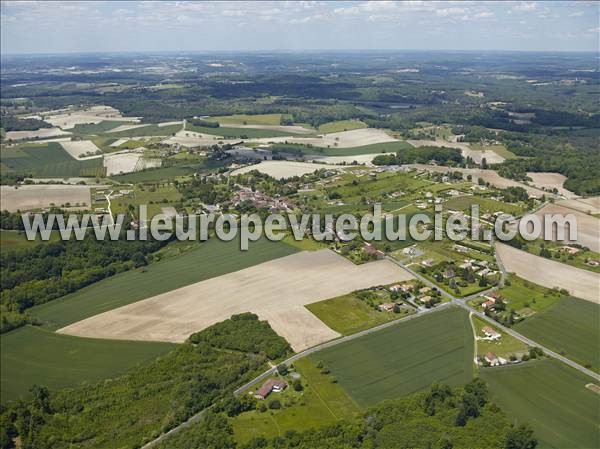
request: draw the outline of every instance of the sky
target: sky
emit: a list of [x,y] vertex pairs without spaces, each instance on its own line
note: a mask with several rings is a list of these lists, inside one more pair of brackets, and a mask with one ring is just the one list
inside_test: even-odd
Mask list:
[[143,1],[19,1],[1,1],[1,50],[2,54],[140,51],[224,51],[384,49],[397,50],[512,50],[535,51],[598,51],[600,35],[600,2],[490,2],[358,1],[354,2],[290,1],[275,2]]

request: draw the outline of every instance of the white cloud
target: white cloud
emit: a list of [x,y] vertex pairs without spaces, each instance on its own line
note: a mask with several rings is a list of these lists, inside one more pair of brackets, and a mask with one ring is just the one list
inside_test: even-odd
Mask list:
[[533,2],[520,2],[520,3],[512,7],[513,12],[514,11],[527,12],[531,12],[536,10],[538,6],[537,3]]

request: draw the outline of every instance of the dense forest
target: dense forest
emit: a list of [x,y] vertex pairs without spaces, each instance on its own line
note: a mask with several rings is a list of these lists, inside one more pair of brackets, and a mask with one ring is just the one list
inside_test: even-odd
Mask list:
[[[234,388],[255,377],[267,368],[268,354],[274,352],[285,354],[290,350],[284,339],[276,334],[266,322],[259,321],[256,315],[246,314],[225,321],[195,335],[198,343],[186,342],[161,358],[133,369],[127,374],[115,379],[53,392],[41,386],[32,387],[33,400],[19,402],[2,410],[0,444],[1,449],[13,448],[16,436],[20,439],[19,449],[54,449],[80,447],[104,449],[130,447],[137,447],[182,422],[201,410],[230,396]],[[247,339],[261,343],[247,350],[224,350],[224,348],[243,348]],[[231,320],[243,321],[244,327],[232,326]],[[214,342],[211,336],[218,336]]]
[[460,150],[452,148],[425,146],[424,147],[412,148],[399,151],[396,155],[378,155],[373,160],[374,165],[398,165],[416,163],[428,164],[431,160],[442,165],[456,166],[464,161]]

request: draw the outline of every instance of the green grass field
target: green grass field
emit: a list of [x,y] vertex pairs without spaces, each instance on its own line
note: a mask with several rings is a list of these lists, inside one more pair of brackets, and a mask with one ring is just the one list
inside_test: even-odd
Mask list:
[[87,382],[116,377],[135,365],[151,360],[175,347],[175,345],[166,343],[121,341],[81,338],[58,334],[42,329],[30,326],[26,326],[0,336],[1,380],[2,403],[28,396],[28,390],[34,384],[46,386],[52,389],[71,387]]
[[359,299],[353,294],[346,295],[310,304],[305,306],[310,311],[315,315],[329,327],[343,335],[349,335],[399,318],[406,315],[402,315],[388,312],[377,311],[372,308]]
[[42,144],[26,144],[13,148],[8,148],[3,150],[0,156],[0,161],[4,167],[8,167],[9,171],[23,175],[33,175],[37,177],[67,177],[90,176],[103,176],[104,172],[102,159],[98,158],[81,161],[73,158],[65,151],[59,143],[53,142]]
[[91,285],[74,293],[42,305],[30,309],[31,315],[43,322],[48,329],[57,329],[85,318],[146,298],[210,278],[232,272],[296,252],[295,248],[280,242],[272,242],[264,238],[251,243],[248,251],[239,251],[239,241],[224,242],[213,238],[178,257],[166,259],[152,264],[146,267],[119,274]]
[[506,159],[515,159],[518,157],[506,148],[503,144],[497,145],[491,145],[483,147],[478,143],[470,143],[469,145],[471,149],[481,151],[485,148],[486,152],[491,151]]
[[113,129],[119,126],[123,125],[134,124],[133,122],[115,121],[103,121],[96,124],[76,124],[72,130],[74,134],[80,135],[101,134]]
[[498,291],[504,298],[508,299],[508,308],[513,308],[518,312],[523,309],[529,309],[535,312],[541,311],[555,304],[562,296],[559,292],[538,285],[526,280],[519,278],[514,275],[509,275],[510,286],[506,286]]
[[59,237],[58,231],[52,231],[49,241],[42,241],[40,236],[36,233],[36,239],[32,241],[27,240],[25,233],[20,231],[0,230],[0,248],[4,251],[16,249],[30,248],[40,244],[58,241],[60,236]]
[[258,138],[283,137],[290,136],[301,136],[305,134],[295,134],[290,132],[276,131],[263,129],[243,128],[238,128],[222,126],[216,128],[197,126],[187,123],[186,126],[186,130],[207,134],[221,136],[225,138],[249,138],[247,139]]
[[527,346],[519,340],[503,332],[497,327],[487,322],[476,316],[471,317],[477,336],[480,337],[486,337],[482,330],[483,327],[487,326],[491,327],[502,335],[501,339],[498,341],[492,341],[480,340],[475,343],[477,349],[476,351],[477,355],[484,355],[490,351],[501,357],[507,358],[512,354],[527,352]]
[[122,137],[154,136],[169,136],[178,131],[182,129],[182,125],[178,124],[165,126],[160,126],[153,124],[154,125],[145,126],[131,129],[123,131],[105,134],[104,136],[118,139]]
[[186,164],[184,165],[180,165],[169,167],[152,169],[126,174],[113,176],[110,178],[118,182],[127,183],[137,183],[157,181],[164,179],[172,179],[179,176],[188,176],[194,173],[200,169],[201,165]]
[[373,405],[381,401],[410,394],[428,388],[432,382],[442,382],[451,385],[462,385],[470,381],[473,375],[473,336],[467,313],[457,308],[450,308],[408,321],[313,354],[309,357],[315,361],[322,361],[346,392],[362,407]]
[[210,121],[216,121],[220,124],[238,124],[259,125],[280,125],[281,119],[284,118],[291,118],[291,114],[259,114],[255,115],[241,114],[234,114],[236,115],[210,117],[205,120]]
[[368,154],[394,153],[412,147],[411,145],[404,141],[399,141],[395,142],[389,142],[346,148],[326,148],[313,146],[309,146],[301,144],[276,144],[271,147],[274,149],[278,149],[283,152],[286,148],[300,152],[307,155],[338,156],[354,156]]
[[553,305],[530,317],[515,326],[515,330],[547,347],[568,357],[600,373],[600,305],[576,298],[562,298]]
[[584,387],[593,380],[558,361],[546,359],[519,365],[482,369],[479,376],[487,382],[494,402],[500,406],[514,422],[531,424],[539,441],[538,449],[558,448],[567,449],[588,449],[600,447],[600,395]]
[[363,122],[359,120],[341,120],[337,121],[329,122],[319,126],[318,131],[321,133],[332,133],[352,130],[366,128],[368,125]]
[[271,438],[279,436],[290,430],[300,431],[330,425],[340,420],[351,418],[359,413],[360,409],[347,395],[340,386],[332,382],[332,376],[321,373],[314,363],[307,359],[303,359],[294,363],[296,370],[301,376],[301,381],[305,390],[297,392],[290,388],[281,393],[274,393],[266,399],[266,403],[273,399],[279,399],[284,406],[279,410],[269,410],[263,413],[256,411],[246,412],[233,419],[232,424],[236,441],[243,444],[256,437],[261,436]]

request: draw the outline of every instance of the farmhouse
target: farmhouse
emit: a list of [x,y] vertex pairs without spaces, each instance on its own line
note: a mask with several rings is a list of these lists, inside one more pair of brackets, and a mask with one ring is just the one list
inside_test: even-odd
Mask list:
[[393,303],[383,303],[378,306],[379,310],[387,312],[393,312],[395,307],[395,304]]
[[491,300],[488,300],[484,302],[483,301],[482,306],[484,310],[490,308],[488,309],[493,309],[495,302]]
[[501,338],[501,334],[496,331],[492,328],[488,326],[486,326],[482,328],[482,332],[485,334],[488,339],[493,340],[498,340]]
[[255,398],[264,400],[271,392],[280,392],[284,390],[287,386],[286,382],[282,380],[270,379],[264,382],[262,386],[254,393]]
[[507,360],[503,358],[497,356],[495,353],[491,352],[487,352],[484,358],[485,361],[491,365],[489,366],[498,366],[503,365],[507,363]]

